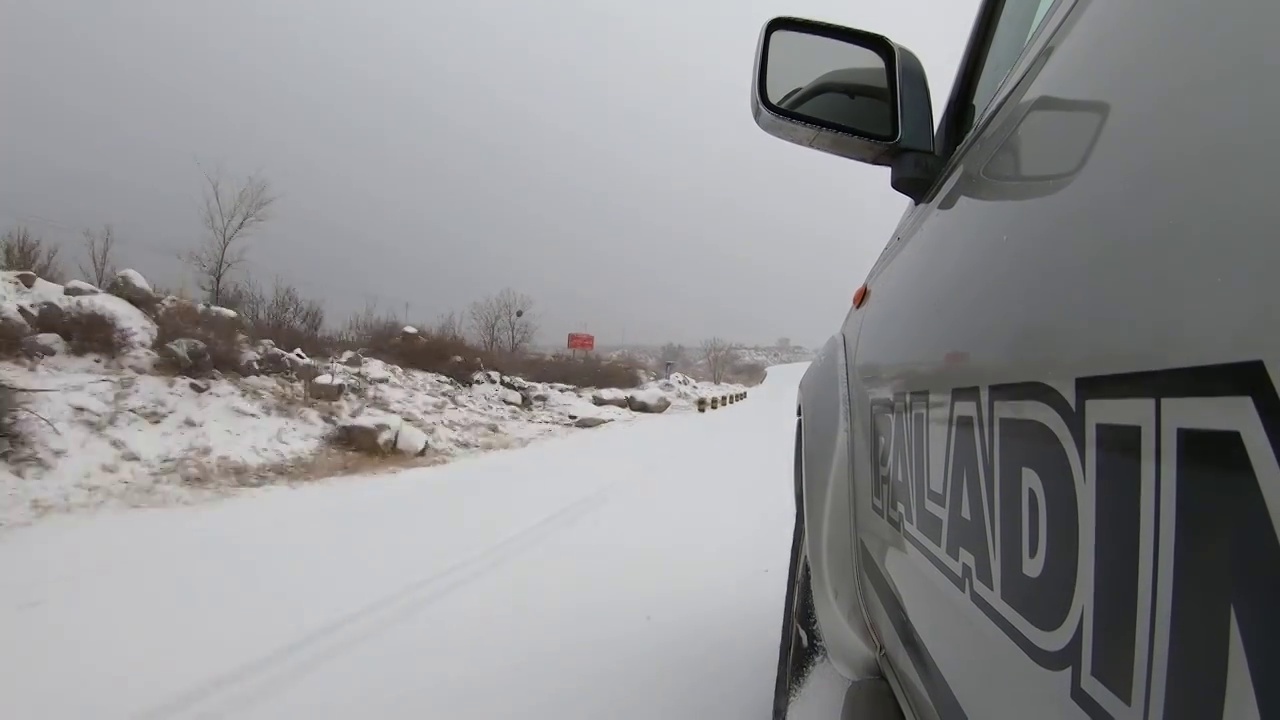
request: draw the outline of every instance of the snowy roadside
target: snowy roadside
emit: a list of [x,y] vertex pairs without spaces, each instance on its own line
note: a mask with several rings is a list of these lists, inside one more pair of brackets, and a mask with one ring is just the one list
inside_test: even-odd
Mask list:
[[[20,337],[23,358],[0,361],[0,382],[33,391],[17,393],[18,411],[4,440],[6,463],[0,467],[0,528],[26,524],[46,514],[109,506],[148,506],[192,503],[268,484],[294,483],[357,473],[366,474],[440,462],[482,451],[520,446],[539,438],[633,419],[640,414],[692,411],[698,396],[722,394],[742,388],[699,383],[679,374],[632,389],[584,389],[558,384],[533,383],[492,372],[475,374],[466,384],[438,374],[404,368],[351,352],[330,360],[313,359],[263,343],[244,351],[249,363],[275,364],[279,371],[254,374],[209,372],[193,378],[167,367],[164,346],[153,350],[158,330],[152,318],[129,301],[83,284],[60,285],[0,272],[0,330]],[[108,317],[124,347],[115,357],[76,349],[78,316]],[[121,283],[125,291],[150,292],[145,280],[133,272]],[[199,306],[201,315],[235,319],[229,310]],[[163,310],[184,301],[168,298],[153,302]]]
[[511,451],[484,453],[442,466],[289,489],[266,488],[223,502],[167,510],[60,517],[6,534],[0,545],[0,685],[7,718],[244,718],[426,718],[667,720],[767,717],[772,694],[793,521],[794,399],[803,366],[774,370],[748,403],[713,413],[651,418],[604,431],[576,432]]

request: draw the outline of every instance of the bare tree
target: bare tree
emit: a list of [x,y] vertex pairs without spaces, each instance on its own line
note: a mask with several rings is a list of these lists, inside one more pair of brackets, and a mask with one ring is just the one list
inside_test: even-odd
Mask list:
[[111,225],[107,224],[97,231],[86,229],[83,234],[85,247],[88,257],[88,266],[80,263],[79,268],[82,275],[99,288],[105,288],[107,283],[115,276],[116,269],[112,259],[115,236]]
[[0,239],[0,262],[5,270],[18,271],[31,271],[43,279],[56,282],[62,278],[61,268],[57,258],[59,248],[52,246],[45,246],[42,238],[32,234],[25,226],[18,226],[7,231]]
[[537,327],[532,313],[533,301],[531,297],[508,288],[505,288],[494,297],[499,314],[500,344],[501,349],[513,355],[523,352],[533,340]]
[[502,336],[502,319],[501,310],[496,296],[490,296],[483,299],[473,302],[468,310],[469,318],[472,330],[481,348],[485,351],[491,353],[497,350],[501,346]]
[[703,341],[701,348],[703,359],[707,366],[713,383],[720,383],[732,365],[737,349],[730,343],[718,337],[713,337]]
[[252,174],[239,184],[226,181],[218,171],[203,173],[205,184],[200,218],[204,235],[199,246],[187,255],[186,259],[198,276],[201,289],[213,305],[221,304],[230,276],[246,260],[247,250],[245,244],[255,227],[269,219],[269,210],[276,198],[271,193],[269,181]]
[[460,341],[465,339],[465,334],[463,324],[463,318],[453,311],[443,314],[438,319],[433,330],[433,334],[438,338],[451,341]]

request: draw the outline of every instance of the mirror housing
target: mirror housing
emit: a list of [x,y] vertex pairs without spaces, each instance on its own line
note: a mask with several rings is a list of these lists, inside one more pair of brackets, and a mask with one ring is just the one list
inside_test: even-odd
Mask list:
[[[757,48],[751,103],[753,116],[760,129],[785,141],[860,162],[893,167],[892,186],[918,202],[928,190],[942,165],[933,148],[934,132],[931,99],[923,66],[913,52],[880,35],[827,23],[780,16],[765,23]],[[805,82],[802,86],[782,90],[794,82]]]

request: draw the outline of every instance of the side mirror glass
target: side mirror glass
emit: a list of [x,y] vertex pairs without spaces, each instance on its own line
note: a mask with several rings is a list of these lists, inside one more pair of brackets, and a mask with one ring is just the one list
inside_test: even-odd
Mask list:
[[861,162],[894,167],[893,186],[914,198],[932,181],[933,123],[931,100],[923,67],[914,53],[878,34],[798,18],[780,17],[769,21],[762,30],[757,51],[751,110],[757,123],[765,132],[792,143]]
[[813,34],[783,27],[775,30],[766,37],[763,67],[764,98],[772,111],[797,121],[809,123],[857,136],[888,142],[897,137],[897,117],[893,84],[890,74],[892,59],[886,48],[875,48],[830,36]]

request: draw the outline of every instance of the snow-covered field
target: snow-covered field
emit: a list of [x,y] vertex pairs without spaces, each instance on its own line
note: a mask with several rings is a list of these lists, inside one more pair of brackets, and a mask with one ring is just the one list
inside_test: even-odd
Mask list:
[[250,490],[221,503],[58,516],[0,535],[0,691],[6,718],[575,718],[648,719],[767,718],[770,708],[793,512],[791,478],[795,392],[804,365],[774,368],[746,402],[712,412],[671,414],[542,440],[521,449],[463,457],[450,464],[387,475]]

